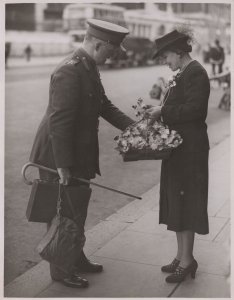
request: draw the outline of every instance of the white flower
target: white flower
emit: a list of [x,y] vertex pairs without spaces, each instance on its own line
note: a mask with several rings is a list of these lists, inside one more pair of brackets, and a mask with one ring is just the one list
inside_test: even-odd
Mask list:
[[167,139],[168,135],[167,137],[167,134],[163,133],[161,136],[161,138],[166,139]]
[[142,122],[137,125],[137,129],[142,130],[143,130],[147,129],[147,124]]
[[152,143],[150,147],[152,150],[156,150],[158,148],[158,144],[156,143]]

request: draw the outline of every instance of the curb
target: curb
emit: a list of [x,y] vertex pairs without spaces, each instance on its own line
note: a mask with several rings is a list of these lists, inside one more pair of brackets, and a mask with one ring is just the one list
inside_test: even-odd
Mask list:
[[[150,210],[154,209],[158,206],[159,198],[159,183],[143,194],[142,195],[142,200],[135,200],[126,205],[86,232],[87,241],[85,245],[85,252],[88,256],[92,255],[106,244],[117,235],[124,230],[147,212]],[[50,277],[49,266],[48,262],[42,260],[41,262],[15,279],[4,288],[4,297],[35,297],[53,283]],[[230,136],[227,136],[218,144],[213,147],[210,152],[210,164],[220,158],[227,147],[230,146]]]
[[[154,207],[157,203],[155,200],[155,195],[159,190],[159,183],[142,195],[142,200],[134,200],[119,210],[115,213],[86,232],[87,241],[85,245],[85,253],[89,256],[94,254],[99,249],[107,243],[122,231],[132,224],[136,220],[142,216],[145,212]],[[35,297],[53,283],[50,276],[49,267],[49,263],[43,260],[41,262],[18,277],[4,287],[4,297]]]

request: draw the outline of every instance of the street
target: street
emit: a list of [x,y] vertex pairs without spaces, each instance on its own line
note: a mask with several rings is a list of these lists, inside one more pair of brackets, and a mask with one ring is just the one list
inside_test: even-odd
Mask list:
[[[40,256],[36,253],[35,248],[45,232],[45,224],[27,222],[25,212],[30,192],[30,186],[23,184],[21,176],[21,167],[27,162],[36,131],[47,105],[50,74],[54,67],[33,67],[27,68],[10,69],[6,71],[5,128],[5,280],[4,285],[40,261]],[[100,148],[100,163],[102,176],[96,178],[95,182],[137,195],[141,195],[158,183],[160,175],[160,161],[144,161],[124,163],[121,157],[115,149],[114,137],[120,132],[104,120],[100,120],[99,138]],[[149,91],[159,76],[169,77],[169,70],[165,67],[154,66],[141,68],[110,70],[101,70],[102,81],[107,95],[113,103],[130,116],[136,119],[132,107],[140,96],[148,104],[159,103],[149,98]],[[89,211],[86,226],[87,230],[131,201],[133,199],[98,188],[93,187],[93,192],[90,202]],[[211,91],[207,124],[211,126],[223,119],[229,119],[229,113],[218,109],[217,106],[222,93],[220,89]],[[224,132],[214,131],[209,134],[211,147],[223,139]],[[32,170],[31,177],[36,178],[37,174]]]

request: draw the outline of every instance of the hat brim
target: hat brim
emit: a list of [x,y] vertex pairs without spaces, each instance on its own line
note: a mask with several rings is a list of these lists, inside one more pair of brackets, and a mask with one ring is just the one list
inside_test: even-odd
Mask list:
[[152,56],[152,59],[154,59],[162,54],[162,52],[166,51],[170,46],[176,43],[180,40],[185,39],[187,39],[187,37],[186,37],[183,36],[179,37],[176,39],[172,41],[170,41],[162,47],[160,49],[156,50]]
[[156,50],[152,56],[152,59],[155,59],[159,57],[162,53],[162,52],[166,50],[166,47],[162,48],[164,49]]

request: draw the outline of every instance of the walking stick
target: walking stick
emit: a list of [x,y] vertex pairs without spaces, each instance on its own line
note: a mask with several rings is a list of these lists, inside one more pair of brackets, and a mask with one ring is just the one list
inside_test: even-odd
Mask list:
[[[29,162],[30,163],[26,163],[22,168],[22,171],[21,171],[23,178],[24,182],[28,185],[32,185],[33,183],[32,181],[28,180],[26,176],[26,172],[27,168],[31,166],[36,167],[43,170],[47,171],[51,173],[56,174],[58,175],[57,171],[53,169],[37,164]],[[76,177],[71,177],[74,179],[78,181],[82,182],[99,187],[113,192],[117,193],[134,198],[141,200],[142,200],[142,198],[134,195],[117,190],[103,185],[101,185],[85,179]]]

